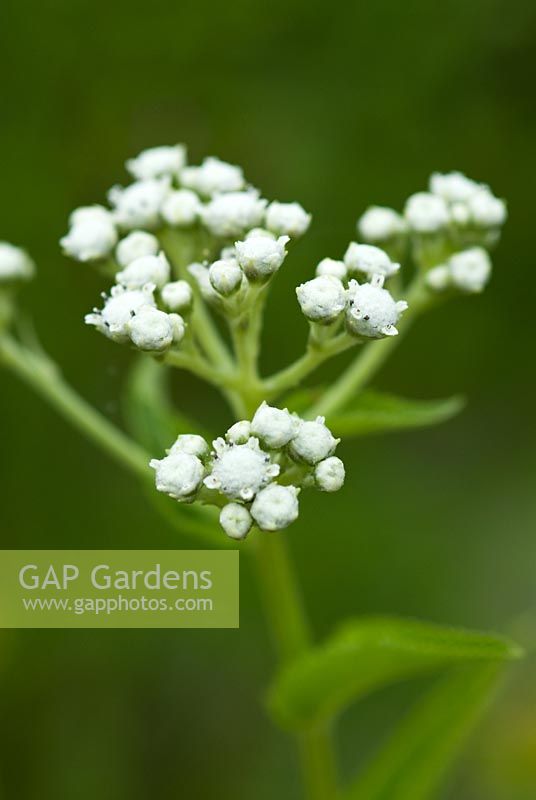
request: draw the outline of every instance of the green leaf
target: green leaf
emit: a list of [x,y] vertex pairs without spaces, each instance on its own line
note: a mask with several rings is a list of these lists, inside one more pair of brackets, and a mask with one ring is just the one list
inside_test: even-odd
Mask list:
[[346,624],[324,644],[309,651],[280,672],[269,694],[269,705],[276,720],[284,727],[298,729],[328,721],[349,703],[383,686],[414,676],[465,662],[493,662],[519,657],[520,651],[516,645],[500,637],[409,620],[384,617],[372,617],[354,620]]
[[153,455],[160,456],[164,450],[170,447],[180,433],[197,433],[206,436],[199,424],[173,408],[169,399],[168,380],[168,369],[149,356],[141,356],[132,367],[124,400],[124,412],[127,425],[132,434]]
[[435,792],[449,767],[460,751],[469,734],[492,697],[501,671],[501,664],[497,664],[463,667],[441,678],[400,724],[376,757],[369,764],[365,771],[343,796],[345,800],[428,800],[435,796]]
[[340,436],[361,435],[385,431],[428,426],[443,422],[454,416],[463,408],[464,402],[463,398],[456,396],[447,399],[428,401],[410,400],[374,391],[366,391],[359,394],[346,409],[329,417],[328,423],[334,434]]

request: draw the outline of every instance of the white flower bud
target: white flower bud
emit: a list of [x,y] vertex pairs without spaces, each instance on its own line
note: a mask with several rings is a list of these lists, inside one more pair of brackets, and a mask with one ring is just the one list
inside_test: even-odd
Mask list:
[[206,205],[201,210],[201,217],[204,224],[210,232],[216,236],[223,237],[238,236],[251,228],[259,225],[263,217],[267,201],[259,197],[258,191],[252,189],[244,192],[230,192],[216,196]]
[[462,291],[470,293],[477,293],[482,291],[488,282],[491,274],[491,262],[487,251],[479,247],[474,247],[453,255],[449,260],[449,266],[453,284]]
[[380,338],[397,335],[398,331],[395,326],[401,313],[407,308],[407,303],[403,301],[395,301],[390,293],[382,288],[383,280],[382,276],[376,276],[371,283],[358,284],[355,280],[350,281],[348,292],[350,304],[347,314],[347,326],[352,333],[368,338]]
[[271,232],[263,228],[256,227],[258,228],[253,228],[246,233],[245,238],[246,240],[255,237],[263,237],[275,240],[276,236]]
[[244,188],[245,183],[242,169],[213,157],[207,157],[200,166],[192,166],[186,167],[181,171],[180,178],[181,185],[195,191],[206,198],[216,194],[239,191]]
[[180,434],[168,452],[171,455],[181,452],[190,454],[195,456],[202,460],[206,459],[210,453],[210,449],[208,444],[202,436],[194,434]]
[[451,273],[448,265],[444,264],[441,264],[429,270],[426,274],[426,285],[433,291],[445,291],[451,284]]
[[130,263],[139,258],[146,256],[156,256],[160,248],[157,237],[145,231],[138,230],[130,233],[118,243],[115,253],[116,259],[119,265],[126,268]]
[[227,444],[224,439],[218,439],[213,442],[215,454],[212,464],[212,473],[203,480],[208,489],[216,489],[231,499],[238,499],[248,502],[265,486],[275,477],[279,474],[280,468],[278,464],[272,464],[269,455],[260,449],[258,440],[252,437],[246,444],[240,445]]
[[195,280],[198,286],[202,296],[205,301],[212,303],[221,301],[221,297],[213,288],[209,278],[209,269],[206,265],[199,263],[193,263],[186,268]]
[[188,282],[184,280],[180,280],[168,283],[161,289],[161,296],[163,304],[171,311],[175,311],[181,313],[186,313],[191,310],[193,299],[193,294],[192,289]]
[[360,244],[353,242],[350,243],[344,256],[344,262],[347,268],[350,273],[357,272],[363,273],[369,278],[376,274],[382,275],[387,278],[395,274],[400,269],[400,265],[391,261],[387,253],[375,246],[366,244]]
[[162,204],[161,215],[165,222],[172,226],[183,227],[188,227],[193,225],[198,218],[201,207],[199,196],[189,189],[179,189],[181,190],[171,191]]
[[202,462],[196,456],[186,453],[176,453],[160,460],[152,459],[149,466],[156,471],[155,481],[157,490],[179,500],[189,498],[200,488],[203,479],[204,469]]
[[287,409],[281,409],[270,406],[264,401],[256,411],[251,423],[251,431],[253,435],[258,437],[265,446],[271,449],[278,449],[283,447],[296,435],[299,425],[299,419],[289,413]]
[[347,269],[344,262],[330,258],[323,258],[318,264],[316,268],[316,277],[325,277],[332,276],[344,282],[347,278]]
[[506,204],[501,200],[495,197],[487,188],[483,188],[469,198],[468,203],[469,212],[471,219],[475,225],[482,227],[499,227],[505,223],[507,216]]
[[253,524],[253,520],[250,513],[244,506],[237,503],[229,503],[221,510],[219,520],[224,532],[231,538],[237,540],[244,540]]
[[322,276],[313,279],[297,287],[296,292],[299,304],[304,315],[310,320],[322,324],[328,324],[334,321],[346,308],[347,299],[345,290],[340,280],[331,276]]
[[340,440],[334,438],[329,428],[325,425],[325,421],[324,417],[317,417],[316,421],[302,421],[296,435],[290,443],[289,448],[289,452],[294,459],[313,465],[325,459],[333,453]]
[[299,490],[293,486],[283,486],[276,484],[272,484],[259,492],[251,507],[251,514],[256,523],[261,530],[272,531],[284,529],[297,519],[299,512],[298,496]]
[[140,228],[154,228],[158,226],[160,219],[160,210],[163,202],[169,191],[170,183],[168,177],[159,179],[150,179],[138,181],[126,187],[114,186],[108,193],[109,200],[114,208],[114,216],[117,222],[122,228],[129,230]]
[[268,278],[280,268],[287,253],[285,246],[289,240],[289,236],[281,236],[276,240],[263,235],[258,236],[249,236],[243,241],[236,242],[235,246],[238,262],[250,280],[260,280]]
[[230,245],[222,248],[220,252],[219,259],[222,260],[230,260],[237,263],[236,252],[234,245]]
[[429,183],[430,192],[441,197],[449,203],[465,202],[472,195],[481,188],[481,185],[470,179],[457,170],[449,173],[433,173],[430,178]]
[[226,438],[229,443],[234,444],[246,444],[251,437],[251,424],[249,420],[241,420],[231,426],[226,433]]
[[160,146],[147,149],[141,152],[136,158],[127,160],[126,167],[133,177],[139,180],[158,178],[168,175],[176,177],[185,164],[186,158],[186,150],[183,144],[179,144],[175,146]]
[[103,310],[94,309],[93,313],[85,315],[86,324],[92,325],[109,338],[119,342],[126,342],[129,338],[129,324],[133,316],[143,307],[147,305],[155,307],[155,303],[153,295],[154,288],[153,284],[148,284],[141,290],[128,290],[121,286],[114,286],[109,297],[105,299]]
[[282,203],[274,201],[269,206],[266,212],[266,226],[269,230],[278,235],[287,235],[293,238],[303,235],[309,227],[311,220],[311,214],[307,213],[298,202]]
[[116,276],[117,282],[126,287],[132,289],[139,289],[148,283],[152,283],[158,288],[162,287],[169,281],[170,273],[170,266],[164,254],[164,252],[157,255],[151,255],[143,256],[134,260],[122,271],[118,272]]
[[33,278],[35,270],[35,265],[27,253],[22,249],[7,242],[0,242],[0,284],[9,283],[13,281],[26,280]]
[[470,212],[468,207],[466,203],[462,202],[456,202],[451,205],[449,210],[451,219],[454,224],[461,226],[465,226],[469,224],[470,220]]
[[404,220],[401,215],[389,207],[371,206],[364,213],[358,221],[357,228],[360,235],[365,241],[373,243],[381,243],[394,237],[405,233],[406,227]]
[[79,207],[72,212],[69,217],[69,228],[79,224],[83,224],[89,221],[102,220],[113,223],[113,216],[111,211],[103,206],[95,204],[95,205]]
[[109,255],[117,243],[118,236],[114,223],[109,215],[105,216],[99,212],[91,212],[87,209],[79,209],[76,216],[77,221],[70,227],[69,231],[60,241],[63,251],[68,255],[82,262],[101,259]]
[[345,477],[345,468],[342,460],[335,456],[331,456],[318,463],[315,468],[314,472],[314,476],[317,487],[322,491],[329,492],[335,492],[341,489],[344,483]]
[[153,352],[162,352],[172,345],[176,331],[182,339],[180,323],[178,327],[173,317],[178,315],[171,315],[150,306],[144,306],[133,316],[128,324],[128,330],[133,344],[141,350]]
[[213,289],[221,295],[227,297],[237,291],[241,285],[243,279],[243,275],[242,271],[235,260],[228,259],[222,260],[215,261],[209,268],[209,279]]
[[449,219],[449,214],[447,205],[443,198],[426,192],[419,192],[409,197],[406,203],[404,212],[406,220],[410,228],[419,233],[434,233],[447,226]]

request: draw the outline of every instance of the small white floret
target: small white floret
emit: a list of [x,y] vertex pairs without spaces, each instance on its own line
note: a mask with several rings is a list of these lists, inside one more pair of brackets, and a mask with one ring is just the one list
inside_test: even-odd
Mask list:
[[429,270],[426,274],[426,285],[433,291],[445,291],[451,284],[451,275],[449,267],[447,264],[440,264]]
[[328,257],[321,260],[316,267],[316,277],[324,277],[329,276],[337,278],[341,281],[345,281],[347,277],[347,269],[344,261],[336,260]]
[[256,523],[261,530],[272,531],[284,529],[297,519],[299,512],[298,496],[299,490],[293,486],[282,486],[278,484],[272,484],[259,492],[251,507],[251,514]]
[[325,424],[325,418],[319,417],[314,421],[302,421],[296,435],[290,443],[289,447],[289,451],[292,457],[299,461],[314,465],[323,460],[332,454],[340,440],[334,438],[330,430]]
[[225,437],[230,444],[246,444],[251,436],[251,422],[248,420],[241,420],[232,425],[227,431]]
[[206,205],[201,208],[201,219],[209,231],[216,236],[223,237],[239,236],[249,229],[259,225],[263,218],[267,201],[260,197],[257,190],[252,189],[242,192],[230,192],[216,196]]
[[401,215],[389,207],[371,206],[364,213],[358,221],[357,228],[360,235],[365,241],[373,243],[381,243],[405,233],[406,227],[404,220]]
[[156,470],[155,480],[157,490],[179,500],[190,498],[200,487],[203,479],[204,469],[202,462],[196,456],[186,453],[175,453],[160,460],[152,459],[149,466]]
[[281,409],[270,406],[264,401],[256,411],[251,423],[251,431],[254,436],[258,437],[265,446],[271,449],[278,449],[283,447],[296,435],[299,425],[299,419],[289,413],[287,409]]
[[314,472],[314,476],[317,487],[322,491],[329,492],[335,492],[341,489],[344,483],[345,477],[345,468],[342,460],[335,456],[331,456],[318,463],[315,468]]
[[433,194],[424,192],[419,192],[409,197],[406,203],[404,212],[406,221],[411,229],[419,233],[435,233],[447,226],[449,221],[449,213],[447,204],[443,198]]
[[188,266],[187,269],[189,273],[195,280],[203,298],[207,302],[212,303],[221,301],[221,297],[213,288],[209,278],[209,269],[205,264],[197,263],[197,262]]
[[249,236],[243,241],[239,241],[235,243],[236,254],[238,262],[250,280],[264,280],[276,272],[281,266],[287,254],[285,246],[289,240],[289,236],[280,236],[277,240],[263,235]]
[[186,314],[191,309],[193,300],[193,294],[192,289],[188,282],[184,280],[179,280],[165,284],[161,291],[161,295],[162,301],[168,310]]
[[180,178],[181,185],[195,191],[202,196],[209,197],[216,194],[239,191],[244,188],[245,182],[242,170],[239,166],[232,165],[214,157],[207,157],[200,166],[192,166],[186,167],[181,171]]
[[243,278],[243,274],[236,260],[228,259],[222,259],[213,263],[209,269],[209,280],[214,290],[224,297],[228,297],[234,293],[240,288]]
[[430,192],[441,197],[449,203],[465,202],[477,191],[481,188],[481,184],[479,184],[458,171],[454,171],[449,173],[433,173],[430,178],[429,185]]
[[280,235],[287,235],[293,238],[299,237],[305,233],[309,226],[311,221],[311,214],[307,213],[300,204],[296,202],[284,203],[274,201],[269,206],[266,212],[266,227],[275,234]]
[[115,253],[116,259],[119,265],[126,268],[132,261],[145,256],[154,256],[158,253],[160,246],[157,238],[153,234],[140,230],[131,232],[118,243]]
[[91,221],[97,220],[113,222],[113,216],[111,211],[103,206],[95,204],[95,205],[79,207],[72,212],[69,217],[69,226],[71,227],[78,224],[82,224]]
[[118,238],[117,230],[111,217],[99,213],[85,213],[81,216],[76,217],[77,221],[71,226],[67,235],[61,238],[60,243],[64,252],[71,257],[83,262],[102,259],[108,256],[116,245]]
[[151,229],[157,227],[160,221],[160,210],[164,200],[169,191],[170,185],[169,178],[151,179],[138,181],[124,188],[120,186],[113,186],[108,195],[110,202],[114,208],[114,218],[122,228],[129,230],[140,228],[147,228]]
[[35,270],[34,262],[24,250],[7,242],[0,242],[0,284],[8,283],[13,281],[26,280],[33,278]]
[[181,452],[196,456],[202,460],[208,457],[210,450],[209,446],[205,439],[201,436],[196,434],[182,434],[177,437],[175,442],[167,453],[174,454]]
[[167,175],[177,177],[180,171],[184,167],[186,160],[186,150],[183,144],[172,146],[160,146],[147,149],[143,151],[135,158],[131,159],[126,162],[126,167],[133,177],[139,180],[149,179],[162,177]]
[[85,320],[86,324],[92,325],[109,338],[119,342],[126,342],[129,338],[129,323],[134,315],[147,305],[155,307],[155,303],[153,294],[154,286],[148,283],[142,290],[128,290],[121,286],[113,286],[109,297],[105,298],[103,310],[94,309],[93,313],[86,315]]
[[197,221],[201,207],[201,203],[197,194],[188,189],[179,189],[181,190],[171,191],[163,202],[161,209],[161,215],[164,221],[172,226],[179,227],[187,227],[191,226]]
[[491,274],[491,262],[487,251],[479,247],[474,247],[453,255],[449,260],[449,266],[453,284],[462,291],[470,293],[478,293],[482,291],[488,282]]
[[178,315],[171,315],[150,306],[144,306],[133,316],[128,324],[128,331],[133,344],[141,350],[152,352],[160,352],[169,348],[173,342],[176,332],[181,339],[184,334],[183,330],[174,318]]
[[272,232],[265,229],[266,228],[262,228],[256,227],[258,228],[253,228],[246,233],[245,238],[246,240],[255,237],[263,237],[275,240],[276,236]]
[[158,255],[148,255],[138,258],[133,261],[123,270],[117,273],[116,278],[118,283],[132,289],[139,289],[148,283],[153,283],[157,288],[161,288],[169,281],[170,273],[170,266],[163,252]]
[[348,291],[350,305],[347,314],[347,325],[350,332],[368,338],[380,338],[397,335],[398,331],[396,325],[401,314],[407,307],[407,303],[403,301],[395,301],[391,294],[382,287],[383,279],[378,275],[371,283],[358,284],[355,280],[350,281]]
[[400,267],[399,263],[393,263],[386,252],[376,246],[351,242],[348,247],[344,256],[344,262],[349,272],[352,273],[358,272],[366,275],[370,278],[376,274],[382,275],[387,278],[395,274],[399,271]]
[[213,461],[211,474],[205,478],[204,482],[208,489],[216,489],[231,499],[238,499],[248,502],[265,486],[275,477],[279,474],[280,468],[278,464],[272,464],[269,455],[260,448],[258,440],[252,437],[246,444],[240,445],[227,444],[224,439],[218,439],[213,442],[216,454]]
[[505,223],[507,216],[507,211],[505,202],[494,196],[487,188],[483,188],[468,199],[468,207],[471,220],[477,226],[486,228],[491,227],[499,227]]
[[313,279],[297,287],[296,292],[299,304],[304,315],[310,320],[322,324],[328,324],[336,320],[346,307],[347,301],[346,293],[343,285],[339,279],[332,276],[322,276]]
[[235,503],[229,503],[221,510],[219,520],[224,532],[231,538],[237,540],[244,540],[252,526],[253,522],[251,515],[245,506]]

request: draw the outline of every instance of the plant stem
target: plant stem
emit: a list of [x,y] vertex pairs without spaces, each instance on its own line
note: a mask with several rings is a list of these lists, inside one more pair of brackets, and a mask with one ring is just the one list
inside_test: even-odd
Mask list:
[[[288,553],[284,533],[260,533],[256,545],[255,552],[260,584],[268,621],[281,664],[288,663],[309,648],[311,644],[311,633]],[[299,735],[298,741],[304,782],[309,800],[334,800],[337,794],[336,781],[336,767],[328,729],[315,727]]]
[[430,296],[422,282],[422,278],[418,275],[407,294],[409,307],[402,318],[399,325],[399,334],[396,336],[369,342],[362,350],[360,354],[337,380],[309,410],[307,414],[311,418],[321,415],[328,417],[342,407],[356,394],[363,388],[370,379],[381,367],[400,342],[415,320],[428,306],[430,302]]

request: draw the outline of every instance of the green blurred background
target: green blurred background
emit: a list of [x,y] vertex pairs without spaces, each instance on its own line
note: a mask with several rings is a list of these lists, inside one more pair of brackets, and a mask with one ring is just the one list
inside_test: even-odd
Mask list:
[[[469,406],[456,420],[434,430],[349,441],[341,447],[350,477],[339,497],[307,496],[300,519],[288,533],[318,635],[326,634],[340,618],[360,612],[392,612],[534,638],[535,574],[533,284],[536,6],[529,0],[425,0],[330,3],[272,0],[270,4],[103,0],[4,0],[0,8],[1,152],[0,237],[27,246],[39,264],[39,277],[23,297],[44,342],[75,386],[109,416],[118,418],[120,394],[131,355],[81,324],[106,283],[89,268],[66,261],[57,246],[71,208],[102,200],[110,184],[126,180],[122,162],[146,146],[185,141],[193,162],[210,153],[243,165],[249,179],[270,198],[297,200],[314,213],[314,224],[276,281],[268,318],[266,368],[279,366],[300,350],[306,332],[292,290],[325,254],[338,258],[353,233],[356,218],[370,202],[400,207],[405,196],[424,187],[431,170],[461,169],[508,199],[510,218],[495,258],[494,281],[483,297],[455,302],[418,325],[376,384],[408,396],[431,398],[466,392]],[[67,631],[3,632],[0,642],[1,788],[6,799],[146,800],[159,797],[290,799],[299,796],[292,748],[266,720],[259,695],[274,665],[253,579],[243,563],[240,631]],[[1,546],[5,548],[117,548],[194,546],[155,515],[135,483],[10,375],[0,374]],[[536,796],[536,688],[529,661],[516,671],[443,796],[452,800],[529,800]],[[344,716],[339,735],[345,771],[354,771],[422,687],[416,684],[382,694]],[[175,388],[216,430],[228,422],[227,412],[213,393],[183,376]]]

